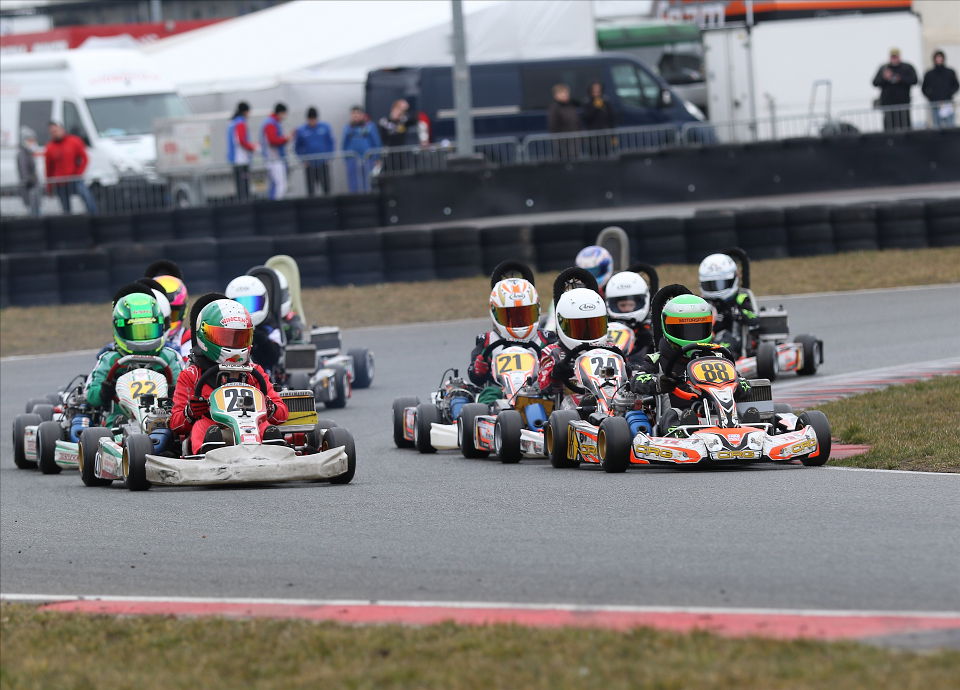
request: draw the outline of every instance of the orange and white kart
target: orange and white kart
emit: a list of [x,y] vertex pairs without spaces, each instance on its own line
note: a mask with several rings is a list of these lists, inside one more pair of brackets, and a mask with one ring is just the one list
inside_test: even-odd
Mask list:
[[539,369],[540,347],[533,343],[515,343],[499,340],[487,345],[483,354],[491,358],[491,376],[503,393],[502,397],[490,404],[475,402],[463,406],[456,424],[457,440],[464,458],[483,458],[494,452],[503,463],[517,463],[525,456],[544,457],[543,427],[554,407],[554,401],[542,395],[535,383]]
[[[623,472],[629,467],[656,464],[682,466],[718,464],[748,464],[760,462],[787,462],[799,459],[806,465],[823,465],[829,458],[831,442],[829,421],[821,411],[807,411],[797,416],[786,406],[775,406],[772,400],[770,382],[764,379],[753,380],[746,400],[736,401],[737,373],[731,361],[716,355],[714,347],[695,344],[682,349],[685,355],[700,354],[688,363],[684,379],[672,394],[690,399],[696,423],[670,406],[669,395],[640,397],[627,390],[616,367],[609,367],[599,375],[581,362],[588,354],[582,355],[577,364],[579,378],[597,397],[597,410],[589,414],[588,420],[581,420],[582,411],[560,410],[553,413],[546,431],[547,451],[554,467],[575,467],[583,463],[598,464],[607,472]],[[651,433],[640,431],[632,434],[625,412],[644,408],[654,412],[657,421]]]

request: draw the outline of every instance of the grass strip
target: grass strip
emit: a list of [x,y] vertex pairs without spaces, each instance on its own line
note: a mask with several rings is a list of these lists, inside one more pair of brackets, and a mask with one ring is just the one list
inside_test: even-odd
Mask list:
[[[858,252],[812,257],[756,261],[751,264],[752,286],[758,296],[932,284],[960,281],[960,246],[951,248]],[[428,283],[399,283],[307,289],[303,295],[304,308],[311,324],[347,327],[374,326],[486,316],[488,307],[489,277],[476,277]],[[109,308],[106,304],[19,308],[13,307],[0,310],[0,353],[4,356],[99,348],[110,339]],[[697,265],[664,265],[658,267],[661,285],[680,283],[697,290]],[[537,277],[544,309],[548,301],[554,273],[541,273]]]
[[420,627],[382,626],[350,626],[302,621],[202,619],[163,617],[122,618],[42,612],[27,604],[2,604],[0,645],[0,688],[73,690],[103,688],[144,690],[246,688],[263,690],[305,688],[404,688],[460,690],[497,688],[606,689],[649,687],[663,689],[762,688],[766,690],[841,687],[849,690],[954,688],[960,673],[960,651],[944,651],[922,654],[884,649],[848,642],[784,641],[751,638],[734,640],[705,633],[679,634],[640,628],[627,632],[581,629],[533,629],[507,625],[473,627],[444,624]]
[[892,387],[819,406],[830,420],[833,436],[845,443],[871,445],[871,450],[865,454],[843,459],[830,460],[831,465],[871,468],[945,472],[960,472],[960,444],[958,438],[960,415],[960,376],[944,376],[917,383]]

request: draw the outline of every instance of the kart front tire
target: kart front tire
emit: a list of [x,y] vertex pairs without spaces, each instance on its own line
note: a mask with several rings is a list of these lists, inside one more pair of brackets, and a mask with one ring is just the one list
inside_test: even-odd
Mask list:
[[802,345],[802,352],[803,366],[797,370],[797,374],[803,376],[813,375],[817,372],[821,355],[821,346],[820,342],[815,336],[809,335],[799,335],[793,341]]
[[411,407],[415,407],[419,405],[419,399],[414,397],[409,397],[405,398],[399,398],[394,400],[392,406],[393,436],[394,443],[397,448],[410,448],[414,447],[414,442],[405,438],[404,433],[404,409]]
[[629,465],[630,452],[632,437],[627,419],[621,417],[609,417],[602,420],[598,434],[598,452],[602,469],[608,473],[624,473]]
[[516,464],[522,459],[521,440],[523,425],[523,415],[517,410],[504,410],[497,417],[494,434],[494,446],[501,462],[505,464]]
[[580,419],[579,414],[572,410],[555,410],[550,416],[545,431],[545,445],[551,464],[554,468],[563,469],[579,467],[579,461],[575,459],[571,460],[567,456],[569,428],[570,423]]
[[99,439],[104,438],[113,438],[110,430],[104,427],[91,427],[84,430],[80,438],[78,453],[78,462],[82,483],[88,487],[110,486],[112,480],[97,477],[95,473],[96,454],[99,448]]
[[48,404],[49,401],[45,398],[32,398],[28,400],[25,406],[25,413],[33,413],[36,405],[44,404]]
[[348,384],[347,379],[347,373],[345,369],[339,366],[335,370],[333,385],[335,394],[334,398],[324,404],[329,409],[341,409],[345,407],[347,403],[347,388]]
[[823,466],[829,459],[832,445],[831,432],[829,421],[825,414],[818,410],[808,410],[799,415],[798,420],[802,426],[812,426],[816,434],[818,443],[818,452],[816,457],[804,456],[800,461],[806,466]]
[[144,434],[131,434],[126,440],[122,463],[124,480],[126,488],[131,491],[144,491],[150,488],[151,484],[146,477],[146,455],[153,452],[153,443],[151,438]]
[[436,449],[431,444],[431,431],[433,423],[439,423],[440,419],[439,412],[434,404],[426,403],[420,403],[416,409],[416,420],[414,430],[414,445],[420,453],[435,453]]
[[24,434],[27,426],[38,426],[42,421],[38,415],[30,414],[22,414],[16,416],[13,423],[13,432],[14,463],[18,469],[37,469],[37,463],[26,459],[25,454]]
[[463,457],[470,459],[485,458],[489,456],[489,452],[475,447],[475,439],[476,417],[489,413],[489,407],[482,403],[468,403],[463,406],[457,422],[458,426],[458,436]]
[[35,405],[32,411],[33,414],[37,414],[43,422],[52,421],[54,412],[54,408],[53,404],[43,403]]
[[756,374],[758,378],[768,379],[771,383],[775,381],[779,374],[779,358],[776,347],[773,343],[767,342],[761,342],[757,350],[756,359]]
[[348,468],[345,472],[330,479],[331,484],[346,484],[351,482],[354,477],[356,469],[356,451],[354,439],[352,435],[347,429],[340,427],[334,427],[326,430],[323,441],[322,450],[327,450],[338,447],[343,446],[347,456],[348,464]]
[[44,421],[38,426],[36,439],[38,455],[38,466],[42,474],[59,474],[62,468],[55,463],[56,441],[61,439],[62,429],[59,423],[52,421]]
[[364,389],[370,387],[374,378],[375,368],[374,355],[365,348],[350,349],[347,354],[352,358],[354,367],[354,384],[357,389]]

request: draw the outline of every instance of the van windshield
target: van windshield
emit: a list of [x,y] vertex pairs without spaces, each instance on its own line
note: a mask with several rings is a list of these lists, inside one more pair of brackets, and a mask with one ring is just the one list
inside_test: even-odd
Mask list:
[[117,137],[135,135],[152,134],[154,120],[161,118],[179,117],[189,113],[181,97],[173,92],[160,94],[146,94],[90,99],[86,100],[95,127],[100,137]]

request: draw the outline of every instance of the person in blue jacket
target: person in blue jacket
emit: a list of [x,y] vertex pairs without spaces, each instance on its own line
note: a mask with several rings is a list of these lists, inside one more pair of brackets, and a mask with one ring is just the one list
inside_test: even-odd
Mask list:
[[369,118],[360,106],[354,106],[351,110],[349,123],[344,127],[342,146],[344,152],[352,152],[356,153],[356,158],[350,156],[346,158],[346,166],[350,193],[360,193],[369,191],[369,176],[378,157],[364,158],[368,151],[382,148],[382,143],[376,125],[370,122]]
[[299,127],[295,132],[294,145],[295,152],[300,158],[308,157],[304,162],[308,196],[314,196],[318,183],[324,196],[329,195],[329,172],[327,159],[319,157],[319,154],[328,154],[334,152],[335,146],[330,127],[328,123],[319,121],[318,110],[314,107],[310,107],[307,111],[306,116],[307,122]]

